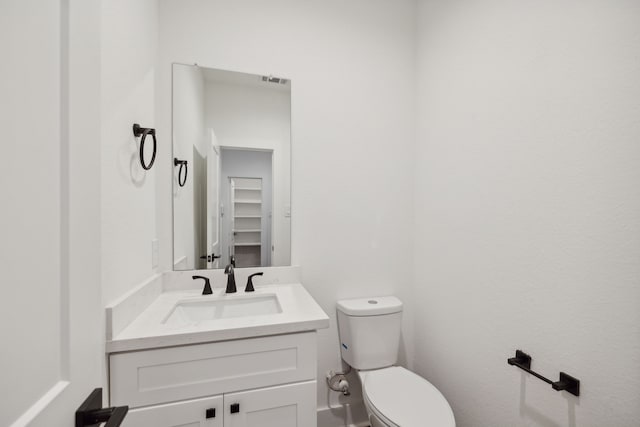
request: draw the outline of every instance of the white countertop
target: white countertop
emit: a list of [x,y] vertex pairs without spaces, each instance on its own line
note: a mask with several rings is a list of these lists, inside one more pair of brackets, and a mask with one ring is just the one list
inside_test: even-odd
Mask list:
[[244,293],[240,290],[234,294],[224,295],[224,289],[214,288],[212,296],[201,296],[201,289],[176,290],[163,292],[129,324],[106,342],[106,352],[110,353],[228,340],[307,331],[328,328],[330,319],[300,283],[279,284],[256,286],[256,290],[250,295],[277,294],[282,313],[199,321],[191,324],[172,325],[163,322],[178,303],[186,299],[227,298],[242,297]]

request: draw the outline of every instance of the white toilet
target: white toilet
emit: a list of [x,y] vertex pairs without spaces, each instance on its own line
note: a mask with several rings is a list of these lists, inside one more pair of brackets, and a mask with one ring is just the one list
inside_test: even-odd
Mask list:
[[370,422],[372,427],[455,427],[455,419],[450,406],[442,394],[427,380],[402,367],[393,366],[397,361],[401,329],[402,303],[396,296],[352,299],[338,301],[337,306],[342,359],[357,371],[362,384],[363,396]]

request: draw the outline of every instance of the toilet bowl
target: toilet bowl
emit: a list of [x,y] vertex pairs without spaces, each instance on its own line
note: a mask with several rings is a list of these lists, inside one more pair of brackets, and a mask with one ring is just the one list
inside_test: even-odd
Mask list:
[[373,297],[338,301],[337,306],[342,359],[357,371],[362,386],[364,403],[368,414],[371,427],[455,427],[455,419],[450,406],[440,391],[424,378],[402,367],[396,365],[400,339],[402,302],[395,297]]
[[425,379],[414,373],[402,367],[395,366],[371,371],[357,371],[362,384],[364,402],[373,427],[377,421],[380,427],[419,427],[455,427],[455,419],[451,408],[446,400],[439,390]]

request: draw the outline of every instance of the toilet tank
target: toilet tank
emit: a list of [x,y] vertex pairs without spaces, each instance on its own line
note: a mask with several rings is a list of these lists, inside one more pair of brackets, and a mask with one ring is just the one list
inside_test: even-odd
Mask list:
[[376,369],[394,365],[397,361],[400,342],[402,309],[402,303],[398,298],[391,296],[341,300],[337,302],[338,324],[342,359],[353,368],[360,370]]

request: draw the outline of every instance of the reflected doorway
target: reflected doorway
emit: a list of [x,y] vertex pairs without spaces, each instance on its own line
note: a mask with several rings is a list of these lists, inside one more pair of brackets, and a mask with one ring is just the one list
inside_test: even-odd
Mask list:
[[255,267],[271,265],[272,249],[272,168],[273,152],[269,150],[260,150],[229,148],[221,148],[221,189],[220,200],[224,201],[221,212],[221,223],[222,265],[228,265],[233,258],[236,267]]

